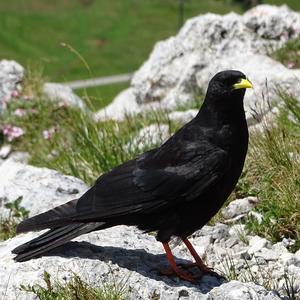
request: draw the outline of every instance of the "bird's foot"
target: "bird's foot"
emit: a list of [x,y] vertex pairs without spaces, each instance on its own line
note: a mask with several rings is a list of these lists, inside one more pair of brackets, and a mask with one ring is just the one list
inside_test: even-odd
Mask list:
[[202,262],[199,264],[196,262],[192,263],[184,263],[178,264],[179,267],[183,269],[186,269],[197,268],[201,271],[202,275],[210,275],[215,277],[219,279],[226,279],[221,275],[220,275],[216,272],[215,272],[213,268],[208,267],[203,263]]
[[180,278],[181,279],[188,281],[192,283],[196,283],[201,277],[201,275],[198,275],[187,272],[178,266],[175,271],[171,268],[163,268],[159,270],[162,275],[169,276],[176,276]]

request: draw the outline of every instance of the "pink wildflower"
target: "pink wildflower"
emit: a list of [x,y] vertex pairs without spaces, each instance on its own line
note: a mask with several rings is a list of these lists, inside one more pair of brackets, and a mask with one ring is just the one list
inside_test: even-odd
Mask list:
[[34,114],[38,113],[38,110],[34,108],[30,108],[29,111],[30,113]]
[[23,129],[19,127],[8,124],[3,127],[2,131],[4,135],[5,136],[6,136],[9,142],[10,142],[17,138],[21,136],[25,133]]
[[31,100],[31,97],[28,95],[24,95],[23,98],[25,101]]
[[58,103],[58,107],[60,108],[64,108],[69,106],[68,105],[65,101],[61,101]]
[[292,68],[296,65],[295,64],[294,62],[288,62],[287,67],[291,69]]
[[14,98],[18,98],[20,95],[18,91],[17,90],[13,90],[15,91],[12,91],[11,96]]
[[43,135],[44,139],[48,140],[52,138],[54,134],[54,133],[58,131],[57,127],[52,127],[48,129],[43,131]]
[[26,110],[21,108],[19,108],[14,111],[14,115],[19,116],[17,117],[22,117],[26,115]]

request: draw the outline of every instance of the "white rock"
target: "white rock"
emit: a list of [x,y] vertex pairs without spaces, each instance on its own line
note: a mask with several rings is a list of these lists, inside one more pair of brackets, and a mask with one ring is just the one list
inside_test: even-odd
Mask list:
[[233,201],[231,201],[227,207],[223,208],[221,212],[224,218],[228,219],[233,218],[240,215],[248,213],[258,202],[258,198],[256,197],[248,197],[241,199],[237,199]]
[[288,252],[287,248],[286,248],[282,242],[279,242],[273,245],[272,246],[272,250],[281,254],[284,253]]
[[291,276],[291,275],[295,277],[295,275],[298,279],[299,278],[300,270],[299,264],[298,266],[294,265],[289,265],[287,270],[289,275]]
[[282,242],[285,247],[289,247],[294,245],[295,244],[295,240],[291,238],[284,238],[283,237]]
[[254,255],[256,257],[261,257],[267,261],[275,261],[280,257],[281,253],[282,252],[274,251],[273,247],[272,249],[262,248],[259,252],[255,252]]
[[11,97],[12,92],[19,89],[19,85],[23,79],[25,73],[24,69],[21,65],[14,61],[6,60],[0,60],[0,114],[3,109],[5,109],[6,104],[4,103],[9,100]]
[[65,85],[57,83],[45,83],[43,89],[44,94],[50,99],[54,101],[60,102],[60,103],[68,106],[72,106],[77,107],[85,111],[87,109],[85,104],[81,98],[75,94],[71,88]]
[[273,292],[267,291],[264,287],[257,285],[253,283],[243,283],[236,281],[232,281],[215,288],[209,292],[207,300],[257,300],[279,300],[282,299]]
[[259,251],[263,248],[270,244],[269,243],[268,240],[265,239],[258,236],[254,236],[249,238],[249,244],[250,248],[248,249],[248,253],[251,254],[253,254]]
[[207,250],[210,245],[212,244],[213,240],[211,236],[200,236],[202,237],[197,237],[191,240],[192,244],[193,242],[194,247],[199,255],[202,257],[205,256]]
[[102,121],[106,120],[111,119],[118,121],[119,121],[123,120],[125,116],[129,116],[141,112],[141,109],[137,102],[133,93],[133,90],[129,88],[121,92],[109,105],[95,113],[94,116],[95,121]]
[[264,218],[262,214],[255,211],[250,211],[248,214],[248,216],[252,217],[257,220],[258,224],[261,224],[263,220],[263,218]]
[[161,144],[169,138],[170,134],[168,125],[163,124],[157,125],[159,124],[152,124],[140,130],[136,137],[128,144],[125,146],[132,149],[137,149],[142,150],[146,147],[150,145],[156,145]]
[[300,261],[300,248],[296,253],[295,251],[295,256],[298,261]]
[[[70,278],[73,272],[79,275],[83,280],[87,280],[92,286],[98,286],[104,283],[110,284],[121,282],[125,283],[125,287],[129,292],[129,299],[136,300],[150,299],[154,292],[159,294],[160,299],[178,299],[184,289],[190,299],[207,299],[207,292],[216,286],[221,284],[221,281],[213,277],[205,276],[195,284],[190,283],[174,278],[170,278],[159,274],[158,267],[166,266],[167,262],[161,244],[157,242],[153,236],[144,234],[132,227],[120,226],[98,232],[91,233],[79,238],[60,249],[47,256],[21,263],[15,263],[10,251],[15,247],[38,235],[38,233],[32,233],[24,234],[7,241],[0,243],[0,259],[1,263],[0,274],[0,291],[5,291],[5,300],[28,299],[31,295],[18,290],[19,284],[31,284],[40,283],[45,269],[55,278],[63,282],[63,277]],[[178,248],[172,250],[178,258]]]
[[4,162],[0,165],[0,199],[2,199],[0,205],[3,205],[8,202],[16,200],[18,197],[23,196],[21,206],[25,207],[29,211],[31,216],[37,214],[73,199],[77,198],[87,190],[87,186],[79,179],[69,176],[63,175],[56,171],[45,168],[39,168],[15,162],[9,159]]
[[6,145],[3,145],[0,149],[0,158],[2,159],[6,159],[9,155],[10,154],[12,149],[10,144]]
[[[118,96],[118,102],[122,107],[122,112],[133,113],[139,112],[142,104],[147,103],[160,103],[160,107],[170,110],[176,109],[177,105],[187,103],[200,90],[205,91],[209,80],[218,71],[226,69],[238,69],[244,72],[254,83],[254,91],[247,91],[245,99],[245,107],[249,124],[257,123],[253,116],[253,110],[257,111],[260,118],[270,110],[270,106],[266,103],[262,104],[262,94],[272,102],[277,95],[275,90],[280,86],[297,95],[300,93],[300,86],[294,84],[295,78],[300,76],[300,70],[292,70],[273,60],[266,55],[270,48],[275,49],[279,48],[288,40],[299,36],[300,13],[291,11],[285,6],[278,7],[267,5],[261,5],[247,12],[242,16],[232,13],[222,16],[209,13],[188,20],[176,36],[156,44],[149,58],[133,76],[130,89]],[[118,111],[118,106],[109,106],[112,117],[114,110]],[[132,97],[128,103],[127,98],[128,92]],[[124,114],[118,114],[118,118],[124,118]]]
[[280,258],[280,263],[285,266],[296,265],[298,264],[296,263],[300,263],[299,262],[296,257],[295,254],[291,253],[287,252],[289,253],[284,253],[280,256],[279,260]]
[[237,237],[244,236],[248,235],[247,234],[246,227],[244,224],[235,224],[231,226],[229,230],[229,234]]
[[186,111],[175,111],[168,114],[168,118],[173,121],[175,121],[181,124],[185,124],[189,122],[191,120],[197,115],[198,111],[197,109],[190,109]]

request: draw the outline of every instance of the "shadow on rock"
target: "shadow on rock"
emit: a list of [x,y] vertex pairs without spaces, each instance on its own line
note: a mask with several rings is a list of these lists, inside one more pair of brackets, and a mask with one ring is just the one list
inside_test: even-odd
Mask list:
[[[128,249],[119,247],[105,246],[98,246],[85,242],[69,242],[64,245],[48,253],[47,255],[52,256],[54,255],[68,258],[75,257],[98,260],[104,262],[111,262],[118,265],[119,267],[128,269],[128,270],[137,272],[143,276],[159,281],[161,281],[170,286],[182,286],[198,288],[203,293],[207,293],[212,289],[224,283],[224,280],[211,276],[204,276],[198,281],[200,282],[194,284],[180,279],[176,277],[170,277],[164,276],[159,273],[159,268],[167,267],[167,262],[164,254],[152,254],[142,249]],[[176,258],[177,263],[184,263],[188,262],[187,260]]]

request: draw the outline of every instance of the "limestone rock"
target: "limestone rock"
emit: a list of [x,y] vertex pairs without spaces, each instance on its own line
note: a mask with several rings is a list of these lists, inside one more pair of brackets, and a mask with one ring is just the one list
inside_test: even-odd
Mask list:
[[[300,76],[300,70],[290,70],[267,56],[267,51],[278,49],[288,40],[299,36],[300,20],[300,13],[291,11],[285,6],[260,5],[250,10],[243,15],[232,13],[222,16],[210,13],[189,19],[181,29],[177,35],[156,44],[149,58],[134,75],[129,89],[118,96],[118,102],[113,102],[109,108],[112,114],[114,110],[119,111],[119,106],[122,102],[122,110],[128,113],[137,113],[147,103],[155,103],[155,106],[170,110],[174,110],[179,105],[189,102],[200,90],[205,91],[209,80],[217,71],[236,68],[244,72],[253,82],[255,87],[254,91],[246,91],[245,106],[249,123],[257,123],[252,114],[255,109],[261,117],[271,108],[265,103],[261,106],[262,92],[265,99],[274,100],[279,82],[281,87],[297,95],[300,95],[300,86],[294,84],[296,76]],[[100,110],[99,115],[103,114],[104,110]],[[125,115],[118,114],[119,119]],[[130,101],[127,99],[130,92]]]
[[38,168],[20,163],[15,162],[9,159],[0,164],[0,206],[2,210],[5,203],[13,201],[22,196],[21,206],[25,207],[29,211],[31,216],[49,209],[73,199],[78,198],[81,194],[87,190],[87,186],[79,179],[69,176],[63,175],[56,171],[45,168]]
[[241,199],[237,199],[233,201],[230,202],[228,206],[224,207],[221,212],[222,212],[223,217],[226,219],[231,219],[241,215],[246,215],[258,202],[258,198],[256,197],[248,197]]
[[62,105],[71,106],[77,107],[83,110],[87,109],[85,104],[80,97],[75,94],[71,88],[65,85],[57,83],[45,83],[43,89],[44,94],[50,99],[54,101],[60,102]]
[[243,283],[236,281],[232,281],[222,285],[213,289],[209,294],[207,300],[242,300],[240,299],[247,300],[280,300],[281,298],[273,292],[268,291],[261,286],[257,285],[253,283]]
[[18,90],[20,87],[20,83],[22,82],[25,72],[24,68],[21,65],[14,61],[4,60],[0,60],[0,113],[6,106],[6,102],[11,99],[12,92]]
[[123,91],[107,106],[103,109],[94,114],[94,119],[97,121],[102,121],[106,120],[111,119],[118,121],[123,120],[125,116],[129,116],[141,112],[141,109],[136,100],[131,89],[130,88]]
[[127,146],[133,149],[137,149],[142,150],[146,147],[150,145],[154,145],[161,144],[166,140],[167,140],[170,135],[169,126],[164,124],[153,124],[141,129],[137,135]]
[[176,111],[169,113],[168,117],[169,117],[170,120],[175,121],[183,125],[184,124],[188,123],[191,120],[197,115],[198,111],[197,109],[190,109],[186,111]]
[[269,244],[268,240],[265,239],[258,236],[253,236],[255,237],[251,237],[249,241],[250,248],[248,249],[248,253],[251,254],[253,254],[265,247],[267,247]]
[[6,144],[8,145],[3,145],[0,149],[0,159],[5,159],[10,155],[11,151],[12,151],[11,146],[10,144]]

